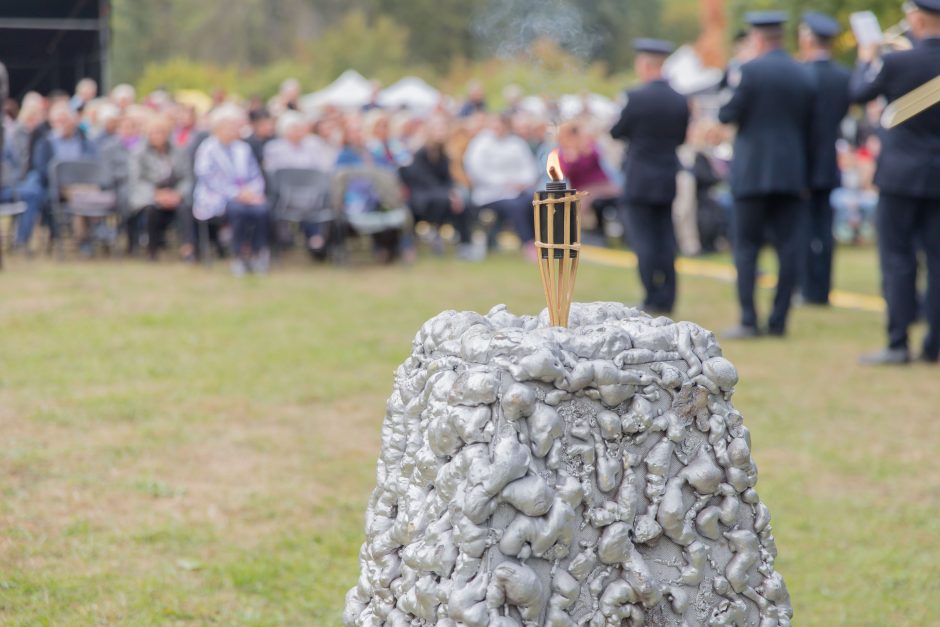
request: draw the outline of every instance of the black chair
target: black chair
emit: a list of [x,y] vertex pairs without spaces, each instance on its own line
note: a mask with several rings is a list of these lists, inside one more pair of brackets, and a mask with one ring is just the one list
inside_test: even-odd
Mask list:
[[[27,207],[26,203],[18,200],[0,203],[0,218],[7,217],[16,217],[22,214],[26,211]],[[2,230],[0,230],[0,270],[3,266],[3,243]],[[11,237],[14,232],[11,228]]]
[[342,214],[333,207],[331,200],[332,180],[329,174],[314,169],[284,168],[274,172],[272,179],[273,196],[272,215],[274,221],[293,225],[310,224],[324,225],[329,228],[325,238],[328,251],[341,247],[344,228],[341,222]]
[[[51,164],[49,175],[51,193],[50,198],[52,209],[53,232],[57,234],[60,255],[62,252],[64,229],[70,221],[65,219],[70,216],[104,220],[115,215],[118,200],[114,191],[103,189],[102,183],[106,180],[103,166],[99,161],[86,159],[56,161]],[[78,186],[88,186],[87,193],[77,193],[73,190]]]

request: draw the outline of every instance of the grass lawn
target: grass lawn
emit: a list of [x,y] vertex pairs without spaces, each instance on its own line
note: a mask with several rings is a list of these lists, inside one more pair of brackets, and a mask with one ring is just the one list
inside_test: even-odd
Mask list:
[[[209,269],[167,263],[11,261],[0,277],[0,625],[338,625],[345,592],[356,581],[365,505],[373,485],[380,426],[394,368],[407,354],[418,326],[444,308],[485,310],[505,301],[513,312],[536,312],[544,306],[536,269],[514,258],[498,257],[476,266],[429,258],[410,268],[287,266],[262,279],[233,280],[220,263]],[[866,370],[855,365],[856,354],[882,345],[882,319],[872,313],[805,308],[794,312],[790,339],[724,345],[742,375],[735,401],[752,432],[762,497],[771,509],[780,556],[777,565],[790,587],[798,625],[937,625],[940,617],[940,370],[920,366],[891,370]],[[718,331],[736,321],[732,286],[711,280],[685,278],[677,315]],[[586,264],[580,271],[577,300],[639,300],[635,272]],[[872,251],[853,251],[840,259],[839,287],[878,293]]]

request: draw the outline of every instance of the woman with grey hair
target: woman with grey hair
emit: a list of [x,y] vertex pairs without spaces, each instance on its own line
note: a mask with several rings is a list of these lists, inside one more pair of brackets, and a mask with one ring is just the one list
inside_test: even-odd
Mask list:
[[292,111],[287,111],[280,116],[277,126],[278,137],[265,145],[263,162],[265,171],[272,174],[278,170],[286,168],[312,169],[327,173],[335,166],[336,151],[324,141],[310,133],[310,123],[302,114]]
[[224,217],[232,226],[233,274],[240,277],[247,271],[263,273],[267,271],[269,260],[268,237],[269,208],[265,196],[265,182],[258,163],[249,145],[238,137],[247,122],[242,108],[225,103],[210,113],[209,120],[212,134],[197,149],[195,159],[195,182],[193,212],[195,219],[207,221]]
[[131,209],[136,212],[141,212],[145,219],[147,234],[147,251],[150,258],[155,261],[160,250],[165,247],[165,233],[180,211],[184,210],[184,200],[188,195],[190,184],[187,161],[184,153],[173,146],[170,140],[173,122],[165,115],[156,115],[148,121],[145,131],[145,145],[133,155],[130,161],[130,188],[129,193]]

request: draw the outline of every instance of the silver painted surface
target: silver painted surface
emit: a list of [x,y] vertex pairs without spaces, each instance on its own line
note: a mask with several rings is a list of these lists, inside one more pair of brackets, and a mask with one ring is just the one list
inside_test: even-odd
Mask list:
[[361,576],[346,596],[345,625],[512,627],[546,625],[554,627],[673,626],[789,626],[792,614],[786,586],[774,567],[776,552],[768,509],[758,498],[748,430],[730,401],[739,376],[709,332],[691,323],[651,317],[616,303],[573,304],[569,328],[548,327],[547,315],[516,317],[500,305],[486,314],[446,311],[427,322],[416,335],[413,354],[398,368],[383,427],[376,486],[366,512],[366,540],[360,552]]

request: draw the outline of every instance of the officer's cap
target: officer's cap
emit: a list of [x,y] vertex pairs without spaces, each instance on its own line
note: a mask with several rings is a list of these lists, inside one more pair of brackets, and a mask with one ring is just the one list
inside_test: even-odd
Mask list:
[[755,28],[768,28],[780,26],[787,22],[788,17],[786,12],[780,11],[753,11],[745,14],[745,22]]
[[830,16],[817,12],[805,12],[802,17],[802,23],[815,35],[819,37],[829,39],[837,36],[841,33],[841,28],[838,22]]
[[634,40],[633,45],[635,52],[640,53],[667,56],[673,52],[675,46],[670,42],[665,40],[648,38],[639,38]]
[[920,9],[928,12],[940,14],[940,0],[912,0],[913,5]]

